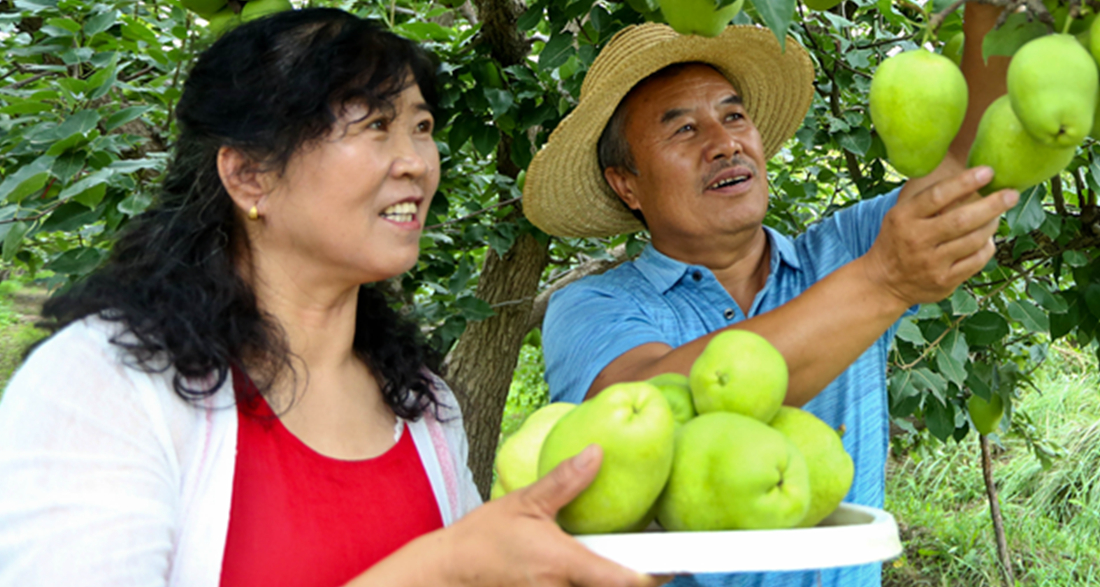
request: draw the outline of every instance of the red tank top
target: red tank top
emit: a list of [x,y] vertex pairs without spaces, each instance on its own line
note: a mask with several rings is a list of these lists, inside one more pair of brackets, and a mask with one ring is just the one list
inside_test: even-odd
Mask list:
[[255,401],[238,401],[239,430],[229,523],[220,585],[226,587],[286,585],[292,587],[334,587],[344,584],[416,537],[442,527],[441,515],[429,481],[407,426],[395,446],[376,458],[348,462],[323,456],[309,448],[283,426],[247,376],[233,369],[233,381],[238,397],[253,397]]

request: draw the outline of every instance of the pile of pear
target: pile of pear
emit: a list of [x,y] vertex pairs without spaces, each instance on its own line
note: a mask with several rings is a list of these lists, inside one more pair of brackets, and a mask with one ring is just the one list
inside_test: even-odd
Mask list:
[[294,9],[290,0],[241,0],[234,3],[236,7],[230,5],[229,0],[181,0],[182,5],[207,21],[209,29],[214,35],[218,36],[242,23],[247,22],[274,13]]
[[[1050,34],[1030,40],[1014,53],[1007,71],[1007,93],[993,101],[982,114],[967,160],[968,167],[989,166],[994,170],[993,180],[980,191],[984,194],[1007,188],[1023,191],[1050,178],[1065,169],[1087,136],[1100,137],[1100,19],[1094,20],[1088,35]],[[930,174],[943,159],[962,124],[968,101],[967,84],[954,58],[920,49],[895,54],[881,63],[873,75],[870,92],[871,119],[886,148],[888,160],[899,173],[910,178]],[[957,47],[945,52],[956,53]]]
[[494,463],[495,480],[490,495],[494,499],[531,484],[591,444],[599,444],[603,454],[602,466],[592,483],[558,513],[557,523],[572,534],[630,533],[659,527],[669,531],[711,531],[813,527],[835,511],[851,487],[855,467],[838,431],[807,411],[781,405],[787,391],[788,371],[782,355],[762,336],[738,329],[715,335],[692,365],[689,375],[670,372],[645,381],[614,384],[579,405],[557,402],[538,409],[501,446]]

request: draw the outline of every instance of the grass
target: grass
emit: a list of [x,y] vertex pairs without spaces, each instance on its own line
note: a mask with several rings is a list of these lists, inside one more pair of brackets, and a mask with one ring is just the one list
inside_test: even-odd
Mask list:
[[[1063,348],[1041,372],[1037,380],[1039,391],[1027,389],[1014,408],[1029,418],[1043,438],[1062,449],[1063,455],[1045,469],[1018,434],[1006,434],[995,447],[993,469],[1005,522],[1005,531],[1018,585],[1056,586],[1100,585],[1100,396],[1096,362]],[[994,538],[984,486],[977,440],[972,434],[960,444],[921,443],[913,452],[888,463],[887,508],[898,519],[906,554],[884,568],[884,584],[888,587],[931,585],[1001,586]]]
[[46,295],[45,291],[15,278],[0,282],[0,398],[2,398],[3,390],[14,371],[21,362],[24,350],[31,344],[44,336],[45,332],[34,327],[34,323],[37,318],[41,302]]

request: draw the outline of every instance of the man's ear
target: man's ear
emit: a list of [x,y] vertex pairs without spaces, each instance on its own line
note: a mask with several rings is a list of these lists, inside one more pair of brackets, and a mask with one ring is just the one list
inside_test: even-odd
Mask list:
[[254,161],[235,148],[224,146],[219,148],[217,156],[217,166],[220,179],[227,192],[241,212],[245,214],[255,206],[262,216],[263,197],[267,194],[266,175],[258,169]]
[[630,209],[635,210],[640,210],[640,205],[634,190],[634,181],[637,176],[629,172],[616,167],[606,167],[603,172],[605,179],[609,185]]

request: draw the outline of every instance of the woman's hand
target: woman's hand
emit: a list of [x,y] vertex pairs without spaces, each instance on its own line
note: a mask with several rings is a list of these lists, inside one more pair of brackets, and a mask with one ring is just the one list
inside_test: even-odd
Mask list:
[[670,578],[648,576],[625,568],[593,553],[559,528],[555,521],[557,512],[590,484],[598,472],[602,456],[598,446],[591,445],[575,457],[564,462],[536,483],[479,507],[450,527],[419,538],[356,579],[350,585],[384,584],[391,585],[456,585],[476,587],[536,586],[541,587],[654,587],[664,584]]

